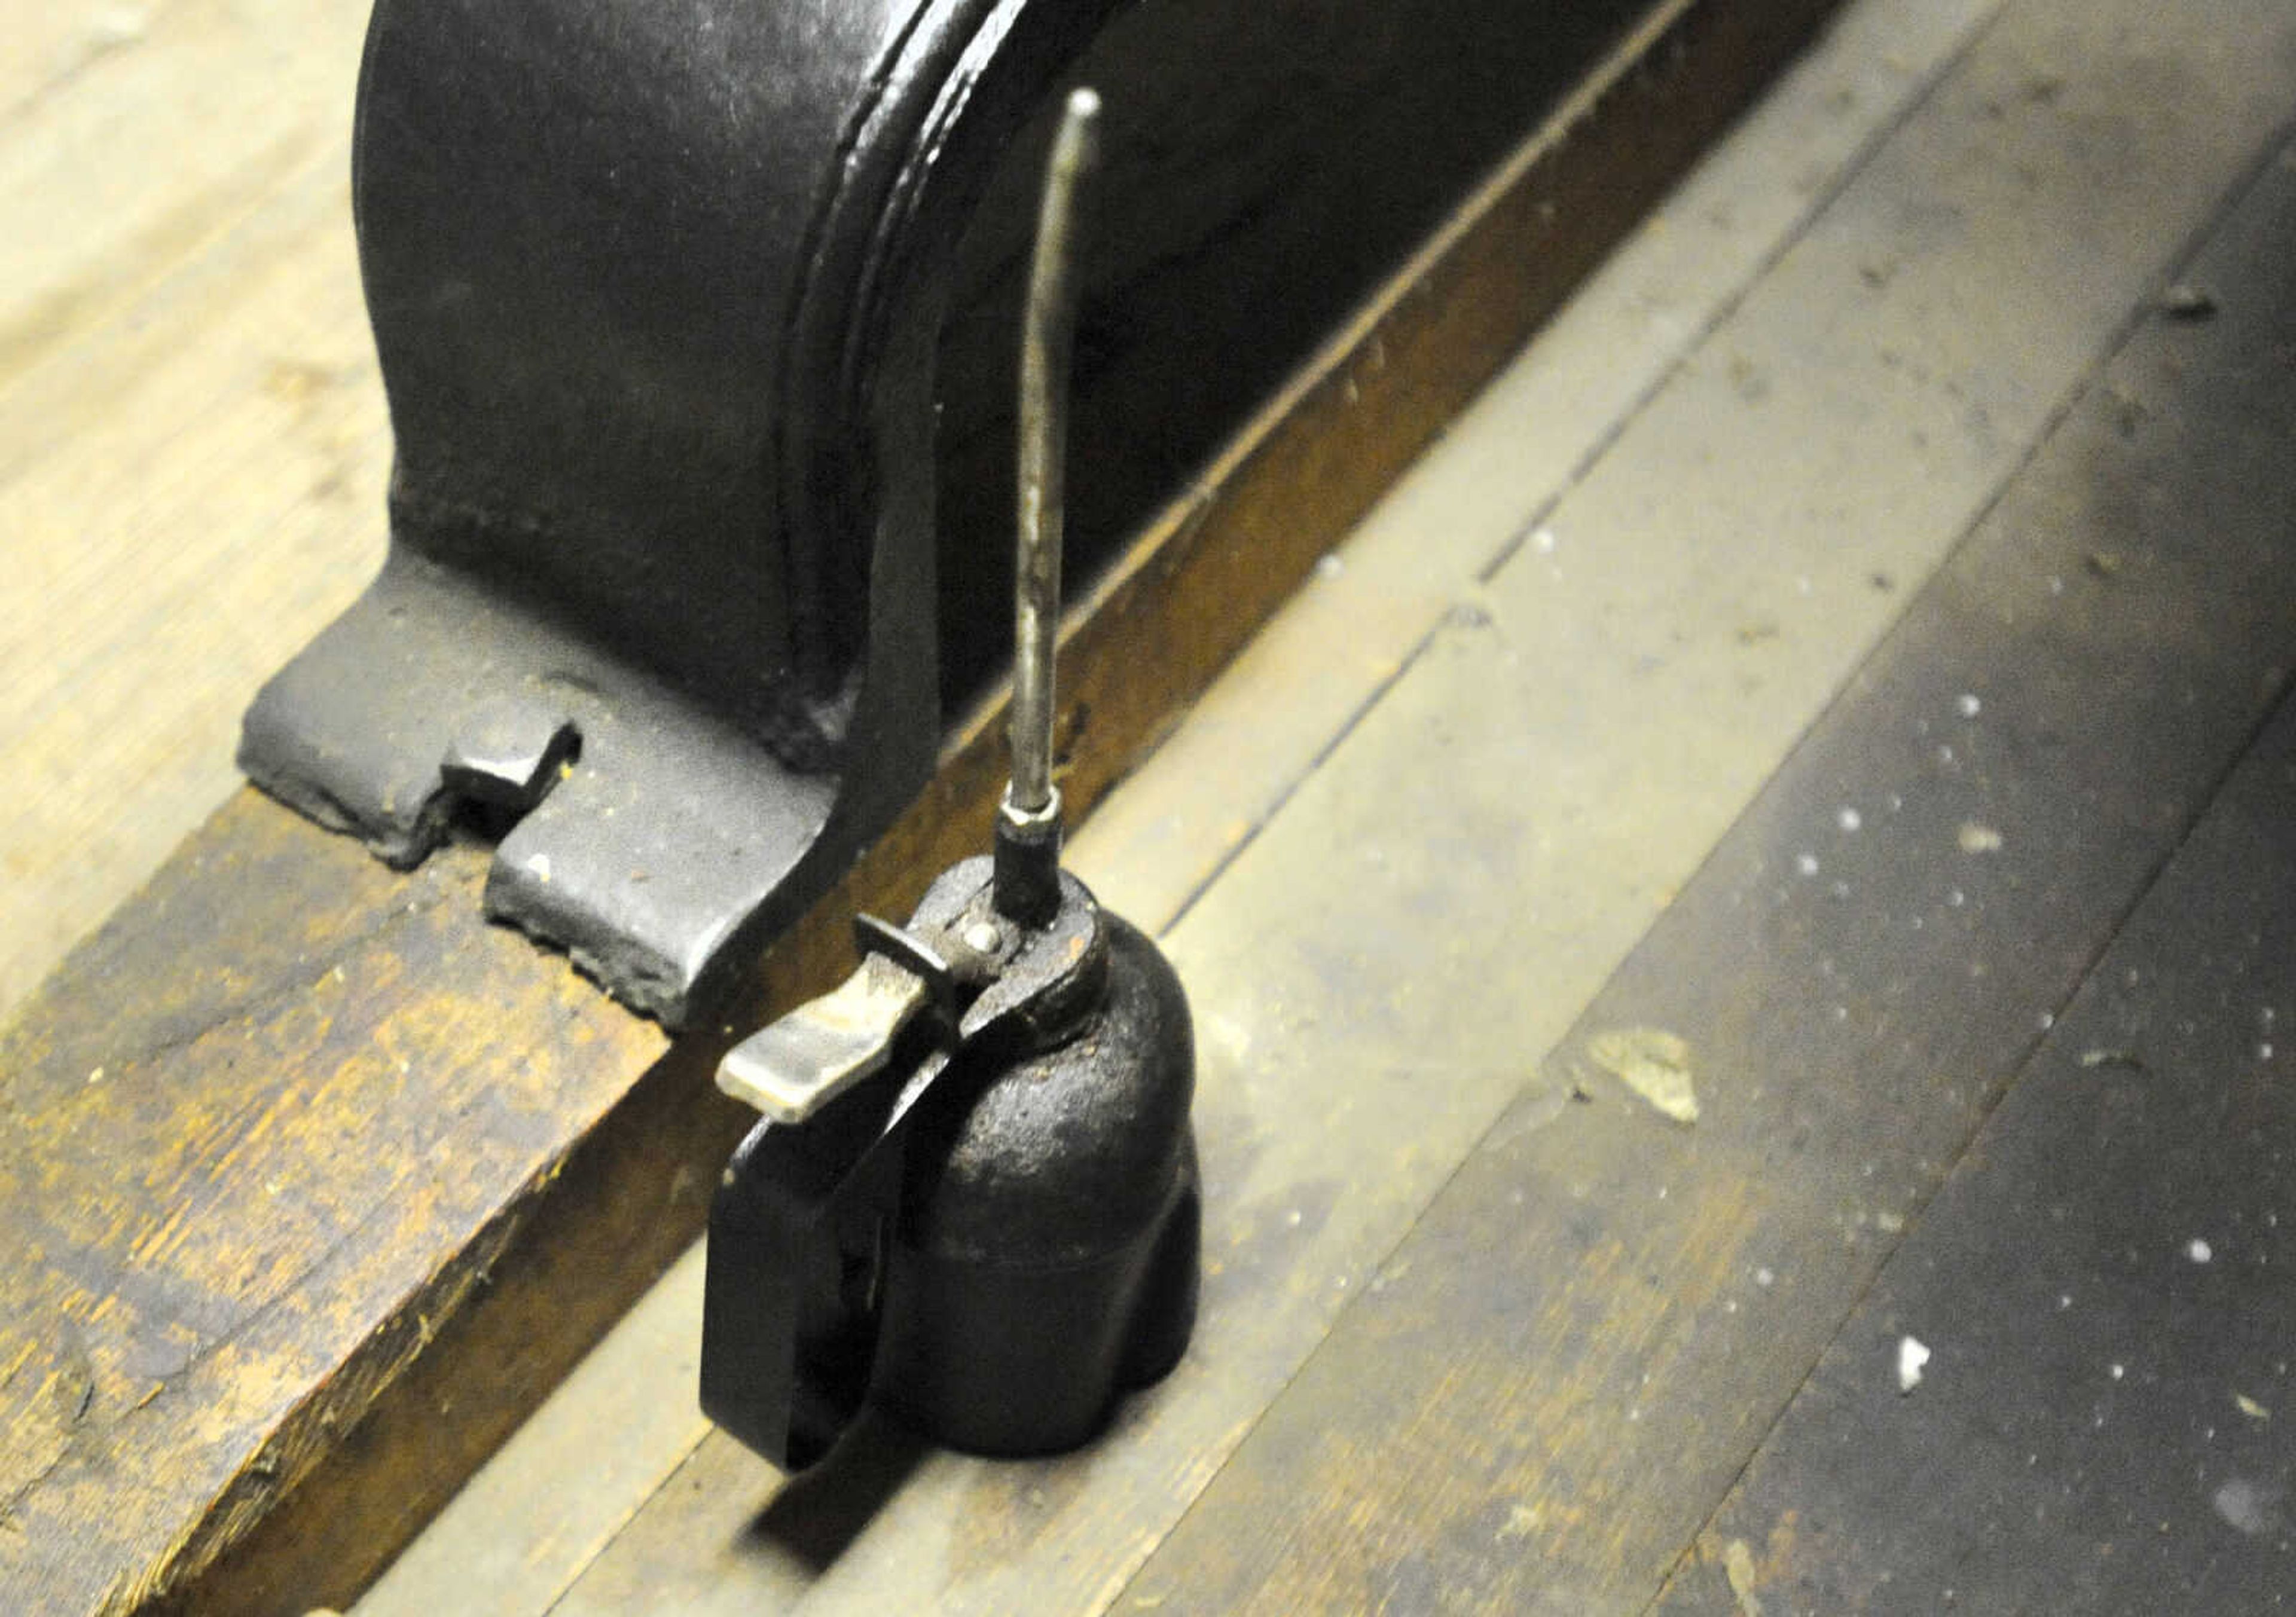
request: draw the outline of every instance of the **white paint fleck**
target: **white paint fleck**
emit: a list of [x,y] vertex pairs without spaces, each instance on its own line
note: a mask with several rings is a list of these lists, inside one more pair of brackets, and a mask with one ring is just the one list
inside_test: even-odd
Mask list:
[[1956,908],[1963,907],[1966,902],[1965,893],[1957,888],[1950,891],[1948,897],[1948,907]]
[[1859,829],[1862,824],[1862,817],[1858,810],[1852,806],[1844,806],[1837,813],[1837,823],[1843,832],[1854,832]]
[[2270,1041],[2264,1041],[2258,1046],[2258,1057],[2260,1061],[2270,1061],[2274,1055],[2274,1046]]
[[1297,1208],[1286,1212],[1285,1221],[1288,1228],[1299,1228],[1303,1221],[1302,1212]]
[[2190,1241],[2185,1249],[2185,1254],[2190,1261],[2197,1264],[2206,1264],[2212,1261],[2213,1250],[2210,1243],[2204,1238],[2195,1237]]
[[1517,1504],[1511,1508],[1507,1520],[1498,1531],[1496,1536],[1501,1541],[1529,1538],[1541,1526],[1542,1512],[1536,1505]]
[[526,867],[541,883],[547,884],[552,878],[551,862],[545,853],[537,853],[530,856],[526,862]]
[[102,1082],[106,1075],[106,1068],[101,1065],[92,1069],[87,1075],[86,1082],[90,1086]]
[[2234,1392],[2234,1402],[2242,1414],[2257,1422],[2268,1422],[2272,1417],[2272,1412],[2267,1407],[2244,1394]]
[[1923,1381],[1924,1368],[1932,1357],[1931,1349],[1914,1335],[1906,1335],[1900,1339],[1897,1357],[1897,1381],[1901,1395],[1910,1393]]
[[1956,833],[1956,844],[1964,853],[1980,854],[1998,852],[2004,845],[2005,840],[2001,832],[1993,828],[1974,821],[1963,822]]
[[1345,560],[1335,552],[1327,552],[1317,559],[1314,569],[1319,577],[1327,580],[1339,578],[1345,573]]
[[135,43],[145,37],[150,26],[151,8],[145,5],[120,4],[102,8],[90,19],[88,31],[91,41],[100,49],[115,48]]
[[1980,712],[1982,704],[1980,698],[1972,693],[1964,693],[1957,698],[1956,706],[1958,713],[1964,718],[1976,718]]
[[2125,1368],[2123,1364],[2115,1362],[2109,1366],[2109,1372],[2112,1379],[2115,1381],[2122,1380],[2125,1376]]
[[1551,527],[1542,527],[1534,532],[1531,541],[1534,550],[1542,554],[1553,554],[1556,549],[1558,543],[1557,535]]
[[1805,852],[1797,855],[1795,863],[1798,872],[1805,878],[1815,877],[1820,870],[1820,862],[1813,853]]
[[2283,1523],[2278,1507],[2282,1495],[2281,1489],[2236,1476],[2217,1488],[2211,1501],[2218,1516],[2243,1533],[2259,1537],[2274,1531]]
[[1767,1288],[1774,1285],[1776,1277],[1774,1270],[1765,1265],[1756,1270],[1754,1277],[1757,1286]]

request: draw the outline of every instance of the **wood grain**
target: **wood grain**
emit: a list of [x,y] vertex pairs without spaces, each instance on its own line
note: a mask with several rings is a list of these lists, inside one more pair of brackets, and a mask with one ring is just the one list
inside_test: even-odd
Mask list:
[[[2115,592],[2147,621],[2120,626],[2138,666],[2088,665],[2091,681],[2155,684],[2150,723],[2115,698],[2095,734],[2096,758],[2165,797],[2164,761],[2190,757],[2183,741],[2156,747],[2161,709],[2222,725],[2223,695],[2177,711],[2178,684],[2194,693],[2250,672],[2271,714],[2261,734],[2050,1026],[1937,1195],[1887,1261],[1669,1580],[1662,1611],[1724,1610],[1733,1579],[1756,1602],[1797,1611],[2267,1612],[2285,1599],[2296,1450],[2280,1430],[2293,1395],[2286,1343],[2296,1327],[2290,1094],[2278,1068],[2296,977],[2290,796],[2296,772],[2296,708],[2268,697],[2296,643],[2281,560],[2296,514],[2296,364],[2251,362],[2255,355],[2295,355],[2296,168],[2284,147],[2183,278],[2210,289],[2217,312],[2204,325],[2154,325],[2115,363],[2100,397],[2036,468],[2102,553],[2126,559]],[[2279,633],[2255,640],[2256,608],[2210,601],[2187,581],[2211,576],[2227,589],[2250,579]],[[2248,663],[2180,651],[2178,641],[2224,638],[2255,646]],[[1910,1391],[1896,1371],[1907,1336],[1931,1353]],[[2102,793],[2081,813],[2086,841],[2114,837]],[[2046,507],[2038,491],[2013,498],[2019,513]],[[2036,763],[2078,748],[2064,734]]]
[[[709,1040],[667,1049],[659,1033],[601,1002],[555,960],[476,922],[480,853],[466,849],[401,879],[244,793],[222,809],[13,1019],[5,1036],[7,1100],[8,1295],[25,1302],[1,1330],[10,1531],[0,1535],[0,1581],[32,1609],[127,1609],[152,1597],[258,1608],[347,1597],[698,1227],[708,1169],[735,1123],[707,1093]],[[1130,764],[1292,584],[1783,56],[1819,7],[1672,4],[1271,405],[1077,612],[1065,715],[1094,742],[1068,789],[1081,807]],[[984,817],[996,772],[993,711],[964,726],[931,793],[768,964],[759,1005],[841,967],[843,914],[856,900],[896,908]],[[341,239],[291,241],[337,183],[326,151],[240,167],[246,207],[218,216],[253,242],[288,241],[283,274],[317,275]],[[228,258],[145,282],[109,259],[77,281],[65,254],[53,279],[93,311],[238,290],[247,321],[275,315],[291,284],[234,283]],[[28,444],[67,418],[31,408],[45,384],[70,401],[52,314],[38,314],[5,403],[24,408]],[[338,417],[365,471],[299,486],[324,514],[380,464],[380,445]],[[279,430],[261,419],[217,433],[236,450],[187,452],[197,467],[266,453]],[[162,372],[152,411],[201,422],[200,372]],[[1702,59],[1681,19],[1733,18],[1756,44]],[[311,372],[265,369],[270,409],[323,396]],[[98,322],[123,379],[146,329],[129,314]],[[1554,188],[1586,204],[1554,219]],[[347,303],[326,330],[357,331]]]
[[[1141,768],[1103,801],[1070,844],[1070,864],[1119,912],[1160,934],[1193,908],[1222,908],[1223,870],[1300,805],[1296,799],[1447,610],[1601,448],[1818,210],[1829,191],[1808,176],[1852,167],[1988,12],[1976,3],[1948,9],[1870,3],[1848,9],[1508,366],[1262,629]],[[709,1432],[692,1399],[702,1255],[697,1245],[621,1322],[360,1599],[360,1617],[421,1617],[457,1602],[503,1613],[569,1608],[571,1584],[634,1512],[667,1522],[648,1559],[616,1542],[604,1555],[656,1601],[715,1545],[757,1542],[744,1531],[771,1485],[767,1469],[721,1445],[676,1471]],[[950,1605],[950,1591],[930,1582],[928,1546],[978,1520],[964,1462],[930,1459],[902,1482],[903,1503],[846,1551],[856,1601]],[[1110,1483],[1063,1494],[1060,1523],[1008,1488],[1004,1496],[1037,1523],[1007,1571],[1017,1600],[1041,1604],[1066,1585],[1031,1568],[1126,1565],[1142,1525],[1172,1511],[1174,1495],[1151,1482],[1139,1497]],[[1174,1444],[1198,1476],[1210,1450],[1162,1420],[1128,1426],[1127,1448]],[[1633,753],[1663,751],[1611,722],[1591,715],[1585,740]],[[1662,571],[1669,553],[1661,528],[1613,539]],[[1225,1442],[1251,1388],[1231,1379],[1212,1427]],[[1251,1327],[1250,1294],[1230,1300],[1207,1333]],[[1578,678],[1596,689],[1628,671],[1576,658]],[[1568,971],[1600,975],[1581,936],[1562,959]],[[1622,948],[1646,911],[1631,896],[1619,925]],[[1558,590],[1557,617],[1586,613],[1594,601]],[[727,1583],[729,1596],[763,1600],[759,1580]],[[1546,765],[1576,779],[1550,738]],[[881,1584],[867,1568],[901,1567]],[[1331,1164],[1310,1154],[1310,1178]]]
[[[2057,186],[2018,190],[1996,238],[1972,208],[1925,263],[1906,254],[1895,293],[1923,310],[1959,254],[2029,254],[2061,224],[2089,229],[2080,143],[1981,112],[2047,63],[2063,118],[2128,118],[2147,138],[2115,147],[2125,183],[2161,204],[2146,235],[2124,239],[2116,319],[2103,283],[2086,286],[2108,342],[2144,330],[2101,373],[2073,375],[2070,415],[2030,399],[2036,455],[1968,443],[2015,477],[1874,657],[1656,923],[1120,1599],[1165,1611],[1426,1609],[1597,1612],[1643,1610],[2016,1071],[2287,688],[2296,617],[2281,557],[2292,496],[2284,392],[2242,392],[2280,334],[2226,305],[2216,325],[2177,325],[2152,313],[2163,278],[2233,284],[2186,248],[2276,151],[2292,35],[2260,9],[2205,41],[2140,12],[2013,4],[1968,59],[1717,340],[1745,366],[1684,385],[1683,409],[1756,374],[1768,388],[1701,430],[1727,445],[1776,432],[1808,384],[1838,410],[1848,370],[1834,350],[1873,342],[1869,323],[1810,327],[1812,274],[1850,285],[1875,228],[1915,228],[1916,196],[1982,195],[1970,153],[2022,169],[2021,143],[2060,166]],[[1741,563],[1702,558],[1647,590],[1622,575],[1603,635],[1647,648],[1646,699],[1676,702],[1690,669],[1728,682],[1728,648],[1672,636],[1656,606],[1681,589],[1733,590]],[[1694,1125],[1669,1119],[1620,1082],[1604,1044],[1639,1028],[1677,1041],[1700,1101]],[[2159,87],[2164,46],[2198,64],[2273,26],[2281,42],[2201,120]],[[1693,739],[1650,764],[1663,777],[1595,796],[1605,819],[1700,800],[1721,747]],[[1816,466],[1861,435],[1890,436],[1926,410],[1909,394],[1889,411],[1788,435]],[[1742,506],[1711,523],[1760,520],[1783,560],[1796,552],[1772,502],[1810,500],[1788,473],[1748,485]],[[2030,292],[1997,282],[1937,342],[1981,340],[1965,323],[2021,317]],[[1595,482],[1554,516],[1564,543],[1607,532]],[[1997,381],[2071,334],[2025,319],[2026,349],[1995,347]],[[1521,609],[1553,586],[1532,564],[1495,580],[1501,604]],[[1912,509],[1894,463],[1833,486]],[[1781,1531],[1763,1585],[1799,1605],[1792,1533]],[[1893,520],[1876,505],[1861,528],[1877,560]],[[1690,419],[1659,401],[1638,429],[1679,431]],[[1770,693],[1749,683],[1736,725],[1759,723]],[[1685,1604],[1726,1597],[1708,1565]],[[1704,444],[1676,440],[1688,464],[1709,464]],[[1715,486],[1692,472],[1676,498]]]
[[13,1006],[231,792],[237,715],[259,682],[351,598],[381,561],[390,444],[358,287],[347,209],[350,97],[366,7],[357,0],[313,4],[33,4],[0,5],[0,501],[10,567],[0,582],[0,744],[10,768],[0,813],[0,1008]]

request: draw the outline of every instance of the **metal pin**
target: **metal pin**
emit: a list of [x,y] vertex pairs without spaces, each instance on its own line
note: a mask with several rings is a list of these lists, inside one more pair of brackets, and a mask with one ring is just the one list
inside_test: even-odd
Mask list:
[[1049,919],[1059,904],[1060,795],[1052,779],[1055,644],[1060,616],[1067,399],[1077,296],[1076,267],[1080,194],[1096,154],[1099,96],[1088,87],[1070,92],[1054,143],[1043,188],[1021,340],[1020,372],[1014,685],[1008,725],[1013,772],[997,821],[996,905],[1007,917],[1036,926]]

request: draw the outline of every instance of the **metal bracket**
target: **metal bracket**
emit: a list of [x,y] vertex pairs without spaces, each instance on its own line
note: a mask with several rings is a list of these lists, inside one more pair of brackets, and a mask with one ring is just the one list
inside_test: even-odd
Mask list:
[[707,1018],[743,961],[816,897],[928,778],[938,737],[932,526],[931,355],[960,228],[1007,142],[1111,12],[1115,0],[377,0],[363,62],[352,179],[362,272],[397,437],[389,559],[368,592],[261,690],[245,720],[240,763],[258,786],[405,867],[438,846],[465,804],[511,826],[495,853],[486,911],[562,946],[617,996],[676,1026]]

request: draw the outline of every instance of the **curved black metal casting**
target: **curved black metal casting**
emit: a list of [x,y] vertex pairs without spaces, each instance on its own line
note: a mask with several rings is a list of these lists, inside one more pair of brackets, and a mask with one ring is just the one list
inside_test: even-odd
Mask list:
[[706,1018],[737,964],[806,905],[927,779],[937,739],[931,374],[935,339],[960,227],[1006,143],[1118,0],[377,0],[360,85],[352,186],[363,274],[397,438],[389,559],[365,594],[263,689],[246,716],[240,763],[258,786],[401,866],[420,862],[467,802],[514,822],[497,847],[486,891],[488,913],[564,946],[616,995],[675,1025]]

